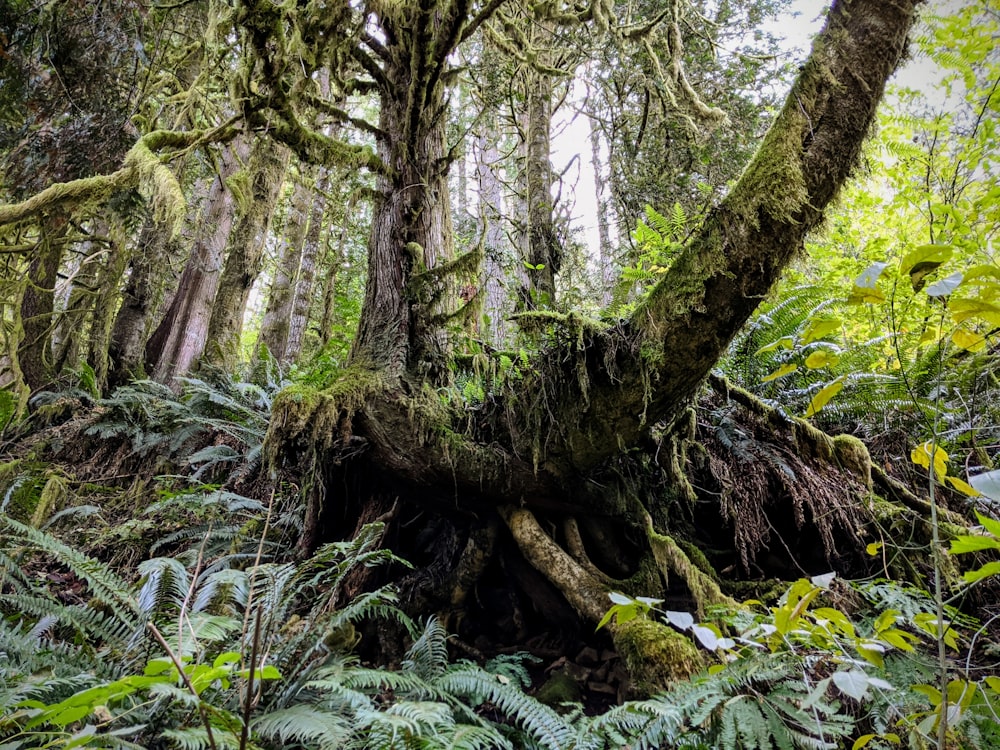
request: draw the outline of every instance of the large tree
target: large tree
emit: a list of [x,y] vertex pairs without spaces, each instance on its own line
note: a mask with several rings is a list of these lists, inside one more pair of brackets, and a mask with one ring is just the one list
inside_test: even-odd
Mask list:
[[[783,423],[744,394],[713,380],[717,398],[743,402],[758,426],[791,441],[782,455],[809,465],[840,463],[844,473],[839,497],[801,477],[794,487],[758,477],[753,497],[734,498],[725,483],[733,477],[708,454],[684,456],[699,426],[689,408],[717,361],[803,243],[855,166],[887,80],[902,57],[919,0],[837,0],[775,123],[735,186],[707,215],[662,279],[627,319],[601,323],[539,310],[529,313],[544,331],[542,352],[485,366],[485,396],[469,400],[452,381],[463,360],[447,331],[465,313],[456,300],[461,275],[476,278],[478,254],[454,257],[447,176],[456,144],[446,142],[449,88],[456,51],[505,1],[437,0],[283,4],[246,0],[235,11],[245,57],[232,88],[246,123],[286,144],[303,160],[367,168],[377,174],[364,305],[349,367],[323,389],[292,387],[276,400],[267,444],[274,467],[303,471],[307,505],[302,547],[351,534],[366,520],[387,520],[386,540],[419,566],[401,582],[411,607],[463,615],[479,580],[507,574],[513,601],[528,602],[550,620],[566,619],[592,628],[607,606],[607,592],[617,587],[639,595],[681,595],[695,610],[724,598],[703,561],[669,535],[683,528],[731,531],[744,568],[765,566],[757,554],[769,531],[798,531],[795,552],[809,566],[828,565],[838,555],[856,552],[861,521],[849,489],[872,481],[862,446],[830,439],[802,422]],[[656,682],[660,661],[630,627],[617,627],[612,635],[632,668]],[[331,97],[373,94],[378,102],[378,123],[322,99],[314,82],[325,65],[331,69]],[[316,109],[355,129],[368,141],[329,137],[305,125]],[[45,201],[58,206],[63,192],[0,210],[0,221],[24,218]],[[597,0],[577,16],[615,28],[612,4]],[[161,145],[182,146],[229,130],[182,137],[155,134]],[[653,466],[662,480],[655,488],[640,472]],[[520,607],[510,617],[515,631],[523,627]]]
[[[409,594],[424,607],[447,609],[459,605],[504,546],[516,545],[524,579],[538,607],[545,608],[541,590],[557,591],[582,620],[594,622],[607,606],[606,590],[630,585],[641,594],[662,594],[668,580],[686,577],[690,596],[699,607],[722,598],[717,589],[667,535],[677,498],[694,494],[677,447],[694,427],[688,408],[730,341],[771,288],[854,168],[886,82],[904,53],[917,2],[836,2],[782,109],[756,154],[728,195],[711,211],[657,286],[629,318],[607,325],[539,313],[550,327],[549,347],[476,404],[442,397],[442,347],[431,346],[443,315],[432,308],[451,269],[447,193],[440,184],[447,158],[440,128],[449,45],[468,29],[464,2],[423,3],[420,11],[399,19],[393,4],[380,11],[381,35],[364,39],[376,53],[362,57],[382,96],[380,192],[369,252],[369,285],[352,367],[324,391],[289,391],[276,404],[269,440],[274,458],[299,463],[313,478],[304,545],[330,535],[349,535],[360,522],[378,517],[395,519],[401,529],[425,531],[397,541],[423,565],[407,582]],[[783,512],[819,527],[815,534],[800,534],[803,556],[822,566],[837,555],[835,536],[843,547],[857,546],[858,516],[828,496],[816,497],[807,512],[793,491]],[[675,471],[676,486],[658,494],[631,492],[620,471],[630,449],[658,447]],[[845,486],[868,475],[853,446],[832,442],[801,424],[794,427],[799,452],[845,465]],[[716,508],[716,520],[767,526],[768,520],[749,506]]]

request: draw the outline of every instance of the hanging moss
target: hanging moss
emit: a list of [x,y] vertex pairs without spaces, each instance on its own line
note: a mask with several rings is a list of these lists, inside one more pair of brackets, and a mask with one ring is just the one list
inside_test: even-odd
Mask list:
[[717,582],[707,573],[694,564],[688,556],[672,537],[658,533],[653,527],[652,520],[647,514],[646,523],[647,536],[654,556],[662,574],[667,578],[672,575],[679,576],[686,584],[694,602],[696,611],[695,616],[699,619],[703,618],[707,607],[714,605],[723,605],[732,606],[736,603],[722,592]]
[[[154,220],[164,223],[168,227],[170,236],[174,238],[180,231],[186,214],[186,200],[179,183],[172,170],[161,161],[151,148],[150,143],[155,143],[162,139],[156,137],[147,137],[139,140],[126,156],[124,166],[136,175],[139,190],[152,204]],[[159,135],[155,133],[150,136]]]

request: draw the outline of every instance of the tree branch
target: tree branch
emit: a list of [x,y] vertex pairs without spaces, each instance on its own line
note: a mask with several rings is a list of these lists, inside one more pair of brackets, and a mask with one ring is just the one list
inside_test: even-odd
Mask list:
[[499,404],[497,418],[508,422],[516,453],[529,456],[536,433],[531,411],[544,410],[559,429],[549,432],[541,465],[557,477],[578,477],[625,447],[639,443],[650,424],[675,416],[694,395],[742,325],[765,298],[785,267],[802,247],[807,234],[821,223],[824,211],[851,173],[873,123],[885,84],[902,57],[920,0],[853,0],[850,4],[837,0],[783,108],[746,171],[726,199],[709,214],[701,228],[633,316],[608,331],[588,332],[578,341],[538,357],[539,369],[518,387],[521,394],[543,394],[544,403],[521,409]]

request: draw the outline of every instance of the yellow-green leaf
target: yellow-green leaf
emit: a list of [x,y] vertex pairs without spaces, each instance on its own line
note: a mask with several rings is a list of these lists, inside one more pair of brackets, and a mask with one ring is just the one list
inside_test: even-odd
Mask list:
[[[911,452],[911,460],[916,464],[926,469],[931,469],[931,460],[932,442],[926,442],[914,448]],[[934,474],[940,478],[946,477],[947,472],[946,464],[949,457],[947,453],[939,446],[933,446],[933,456]]]
[[808,418],[816,414],[843,388],[844,384],[843,378],[838,378],[825,386],[812,398],[804,416]]
[[841,326],[841,321],[835,317],[821,317],[810,321],[802,335],[802,343],[807,344],[819,340],[826,336],[839,330]]
[[985,578],[1000,574],[1000,562],[994,561],[984,565],[976,570],[966,572],[963,576],[963,580],[970,584],[975,583]]
[[910,641],[916,641],[917,637],[908,632],[893,628],[878,634],[880,638],[891,645],[900,650],[910,652],[915,651]]
[[955,321],[959,323],[971,318],[978,318],[994,326],[1000,325],[1000,307],[978,297],[950,299],[948,307]]
[[848,304],[878,304],[885,301],[886,297],[882,291],[874,287],[870,288],[855,285],[847,300]]
[[806,367],[810,369],[817,369],[835,365],[839,360],[839,355],[831,351],[822,349],[813,352],[806,358],[805,363]]
[[911,274],[911,281],[915,272],[921,272],[925,274],[950,259],[953,253],[953,247],[949,245],[935,244],[925,244],[918,247],[904,256],[900,268],[901,273]]
[[779,349],[791,350],[794,345],[794,337],[790,336],[785,336],[758,349],[756,353],[757,355]]
[[973,487],[964,481],[956,477],[950,476],[945,477],[946,481],[952,485],[954,489],[970,497],[976,497],[981,495],[981,493]]
[[877,556],[881,550],[884,546],[884,542],[871,542],[866,547],[866,551],[869,556]]
[[761,380],[761,382],[769,382],[778,379],[796,371],[798,366],[790,363],[783,365],[773,372],[765,376]]
[[959,347],[968,351],[975,352],[983,350],[986,345],[986,339],[982,335],[963,329],[958,329],[952,335],[952,341]]

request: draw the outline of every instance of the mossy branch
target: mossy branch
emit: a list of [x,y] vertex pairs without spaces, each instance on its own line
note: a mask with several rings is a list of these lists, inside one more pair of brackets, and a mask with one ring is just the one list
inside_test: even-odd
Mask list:
[[219,142],[231,139],[237,131],[227,125],[209,130],[183,131],[154,131],[140,138],[125,157],[122,168],[110,174],[100,175],[54,184],[19,203],[0,205],[0,226],[18,222],[44,213],[58,207],[69,208],[83,204],[100,204],[116,191],[131,187],[139,187],[151,200],[158,219],[169,222],[175,231],[183,219],[185,203],[183,194],[172,172],[154,152],[169,148],[188,148],[210,142]]

